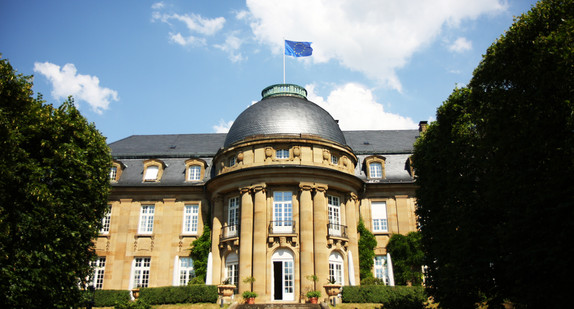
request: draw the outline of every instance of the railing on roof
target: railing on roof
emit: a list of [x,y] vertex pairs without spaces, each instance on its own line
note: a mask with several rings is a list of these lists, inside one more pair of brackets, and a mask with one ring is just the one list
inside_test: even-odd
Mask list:
[[300,97],[306,100],[307,92],[303,87],[293,84],[276,84],[265,88],[261,93],[263,99],[275,96],[293,96]]

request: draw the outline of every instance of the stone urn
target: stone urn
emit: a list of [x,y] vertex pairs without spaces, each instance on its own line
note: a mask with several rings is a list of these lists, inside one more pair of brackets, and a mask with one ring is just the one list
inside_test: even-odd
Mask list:
[[222,285],[218,285],[218,294],[223,297],[229,297],[233,295],[234,294],[235,286],[236,285],[226,284],[220,284]]
[[340,293],[341,289],[342,286],[339,284],[326,284],[328,285],[324,285],[324,287],[328,296],[336,296]]
[[140,288],[135,288],[131,290],[132,292],[132,296],[135,298],[133,299],[138,299],[139,297],[140,292]]

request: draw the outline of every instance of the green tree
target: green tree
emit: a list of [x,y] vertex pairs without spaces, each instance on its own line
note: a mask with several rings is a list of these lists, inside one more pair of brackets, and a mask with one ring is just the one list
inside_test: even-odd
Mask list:
[[467,88],[457,89],[437,111],[437,120],[416,144],[413,159],[419,187],[417,192],[423,247],[429,271],[427,278],[431,294],[446,308],[469,308],[486,299],[493,305],[499,305],[505,299],[534,308],[556,308],[568,302],[568,278],[572,277],[572,268],[569,264],[573,251],[568,243],[574,238],[574,184],[574,29],[574,1],[550,0],[540,2],[529,12],[518,18],[509,30],[488,49]]
[[33,98],[31,78],[17,74],[7,60],[0,59],[0,194],[0,292],[0,308],[69,308],[81,298],[78,284],[91,274],[89,263],[95,256],[92,240],[96,237],[106,210],[109,190],[109,171],[111,159],[105,139],[79,112],[70,99],[57,108],[45,104],[41,97]]
[[392,257],[394,278],[397,285],[422,285],[422,268],[424,255],[421,246],[421,237],[420,232],[411,232],[406,235],[396,234],[392,235],[387,246],[387,250]]
[[366,278],[372,278],[373,276],[372,270],[375,256],[374,249],[377,244],[377,242],[374,236],[365,226],[361,217],[359,223],[357,227],[357,231],[359,235],[358,247],[359,253],[360,279],[362,280]]

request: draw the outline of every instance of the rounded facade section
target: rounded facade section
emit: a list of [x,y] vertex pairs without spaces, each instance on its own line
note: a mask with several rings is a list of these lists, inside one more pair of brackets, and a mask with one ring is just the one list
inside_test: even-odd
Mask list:
[[300,134],[315,136],[343,145],[347,145],[343,134],[337,123],[330,114],[318,105],[303,98],[295,96],[272,96],[264,99],[248,108],[238,116],[228,133],[224,145],[226,148],[237,142],[260,136]]

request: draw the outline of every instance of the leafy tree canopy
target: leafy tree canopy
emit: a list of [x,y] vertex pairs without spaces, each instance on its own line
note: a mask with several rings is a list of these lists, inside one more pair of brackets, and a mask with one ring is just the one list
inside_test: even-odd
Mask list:
[[92,240],[96,237],[107,206],[107,197],[109,190],[109,171],[111,160],[105,138],[79,112],[70,98],[58,108],[45,104],[41,97],[33,98],[31,78],[17,74],[7,60],[0,59],[0,287],[0,308],[69,308],[77,302],[80,296],[78,284],[91,274],[89,263],[95,256]]
[[533,308],[554,308],[568,302],[568,285],[566,279],[572,277],[572,268],[569,262],[573,251],[569,244],[574,237],[574,186],[572,182],[574,171],[574,2],[563,0],[540,1],[532,10],[518,18],[510,29],[488,49],[467,87],[456,89],[437,111],[437,119],[416,144],[413,159],[419,187],[417,194],[425,263],[428,267],[427,282],[431,294],[446,308],[473,308],[478,302],[487,301],[498,306],[504,299]]

